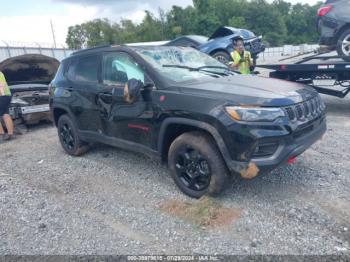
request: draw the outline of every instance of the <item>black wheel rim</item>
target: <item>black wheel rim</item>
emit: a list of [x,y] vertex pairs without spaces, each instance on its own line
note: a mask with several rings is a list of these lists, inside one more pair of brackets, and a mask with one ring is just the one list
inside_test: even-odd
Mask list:
[[207,160],[201,155],[199,151],[194,149],[188,146],[186,149],[179,152],[177,156],[176,164],[175,166],[177,175],[181,183],[186,187],[192,190],[197,191],[203,191],[209,186],[211,177],[211,173],[209,164]]
[[72,129],[71,128],[68,124],[63,124],[60,130],[60,134],[61,140],[65,148],[69,150],[73,150],[75,145],[75,141]]

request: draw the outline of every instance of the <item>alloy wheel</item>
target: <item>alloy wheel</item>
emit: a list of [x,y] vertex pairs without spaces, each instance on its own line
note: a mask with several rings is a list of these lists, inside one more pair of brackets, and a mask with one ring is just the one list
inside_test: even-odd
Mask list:
[[74,134],[73,136],[73,131],[69,125],[68,124],[64,124],[61,128],[60,133],[61,139],[65,147],[69,150],[70,150],[74,149],[75,143]]
[[199,151],[194,149],[188,146],[186,149],[178,153],[177,159],[175,167],[176,167],[176,173],[180,180],[183,185],[192,190],[196,191],[200,191],[204,190],[208,187],[210,183],[211,175],[210,167],[207,160],[201,155]]
[[342,44],[342,51],[344,55],[349,56],[350,56],[350,34],[349,34],[343,39]]

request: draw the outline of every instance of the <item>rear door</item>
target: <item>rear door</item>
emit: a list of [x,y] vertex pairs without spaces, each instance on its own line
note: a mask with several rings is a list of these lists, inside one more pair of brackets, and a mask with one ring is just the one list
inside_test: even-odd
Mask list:
[[88,56],[83,56],[76,59],[71,63],[68,69],[67,76],[71,83],[70,91],[73,93],[70,106],[72,111],[76,117],[79,129],[83,131],[87,131],[101,133],[101,123],[100,112],[96,102],[97,95],[100,91],[100,83],[99,83],[101,67],[101,55],[90,55]]

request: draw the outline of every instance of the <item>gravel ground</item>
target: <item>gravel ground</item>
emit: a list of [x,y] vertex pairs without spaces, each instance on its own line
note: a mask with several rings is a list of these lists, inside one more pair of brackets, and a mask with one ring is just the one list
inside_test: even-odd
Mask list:
[[343,100],[324,96],[328,109],[328,131],[325,137],[300,157],[295,165],[282,167],[265,176],[260,176],[251,181],[240,180],[217,199],[218,203],[239,213],[239,217],[227,225],[212,227],[201,226],[162,211],[160,206],[169,201],[180,201],[197,202],[181,194],[174,184],[165,167],[140,155],[105,146],[97,146],[80,158],[69,157],[59,145],[55,127],[45,125],[32,128],[28,133],[0,146],[0,254],[157,254],[305,254],[312,255],[350,253],[350,247],[350,120],[350,99]]

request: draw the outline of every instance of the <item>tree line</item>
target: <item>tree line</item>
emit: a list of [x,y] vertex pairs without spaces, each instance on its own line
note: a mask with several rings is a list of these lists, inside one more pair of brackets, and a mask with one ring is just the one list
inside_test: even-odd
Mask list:
[[181,35],[193,34],[209,36],[220,26],[225,25],[234,27],[243,28],[253,31],[257,35],[262,35],[265,43],[269,46],[280,46],[286,44],[317,43],[319,37],[316,28],[317,17],[316,14],[321,2],[315,5],[303,4],[292,4],[283,0],[276,0],[270,3],[264,0],[193,0],[193,6],[184,7],[174,6],[167,12],[163,10],[159,9],[157,15],[151,12],[146,10],[145,15],[141,23],[137,24],[128,19],[123,19],[119,22],[113,22],[107,19],[97,19],[69,27],[66,42],[69,48],[78,49],[106,44],[120,44],[136,42],[159,41],[173,39]]

